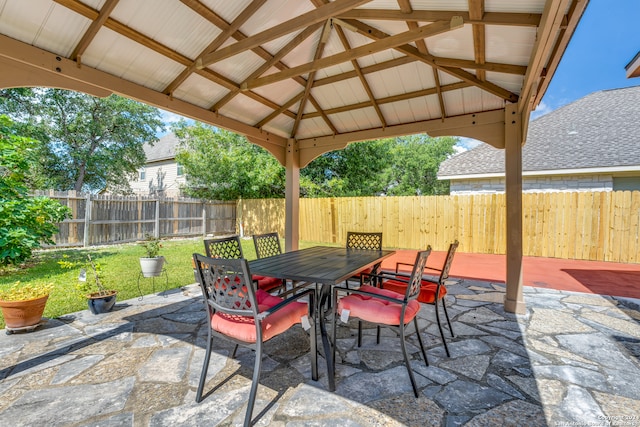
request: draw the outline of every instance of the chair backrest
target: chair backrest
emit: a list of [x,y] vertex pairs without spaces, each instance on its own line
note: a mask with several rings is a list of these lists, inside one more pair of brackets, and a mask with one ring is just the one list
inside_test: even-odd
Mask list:
[[199,254],[192,254],[196,266],[198,279],[210,316],[218,311],[229,314],[243,316],[258,316],[258,307],[247,259],[228,259],[207,257]]
[[205,250],[207,257],[229,259],[237,259],[244,258],[240,241],[239,236],[235,235],[230,237],[212,239],[204,240]]
[[405,296],[405,300],[410,301],[408,300],[416,299],[420,293],[422,282],[422,276],[427,260],[427,259],[431,252],[431,246],[428,246],[426,250],[422,251],[418,251],[414,265],[411,275],[409,279],[409,283],[407,287]]
[[456,240],[450,244],[444,265],[443,265],[439,279],[439,283],[444,286],[444,282],[448,279],[451,266],[455,253],[459,244],[460,243]]
[[279,236],[277,232],[272,232],[274,233],[269,233],[257,235],[253,235],[253,239],[256,252],[257,259],[274,256],[282,253]]
[[346,247],[348,249],[380,250],[382,249],[382,233],[354,232],[347,232]]

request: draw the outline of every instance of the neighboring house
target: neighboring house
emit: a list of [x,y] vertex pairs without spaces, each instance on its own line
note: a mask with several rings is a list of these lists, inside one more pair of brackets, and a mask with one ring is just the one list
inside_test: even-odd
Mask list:
[[[522,157],[523,191],[589,191],[640,190],[640,85],[621,89],[606,90],[593,93],[554,111],[531,121]],[[440,166],[437,178],[450,181],[450,194],[458,194],[505,192],[504,170],[505,158],[504,150],[497,149],[487,144],[483,144],[445,160]]]
[[162,137],[152,145],[146,144],[143,146],[146,158],[146,165],[138,171],[138,175],[137,180],[129,182],[134,194],[141,195],[159,196],[168,197],[177,197],[181,196],[181,192],[180,187],[186,183],[186,178],[181,167],[175,160],[176,148],[180,142],[172,132]]

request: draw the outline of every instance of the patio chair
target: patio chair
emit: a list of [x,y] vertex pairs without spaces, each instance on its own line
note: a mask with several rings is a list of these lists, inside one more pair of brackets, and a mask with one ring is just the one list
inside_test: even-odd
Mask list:
[[[450,354],[443,330],[439,312],[439,303],[442,305],[445,315],[451,336],[455,337],[451,324],[444,298],[447,293],[446,281],[449,277],[449,273],[454,256],[459,244],[457,240],[450,244],[444,263],[441,269],[429,267],[425,267],[425,271],[434,271],[439,273],[436,279],[432,279],[428,276],[423,276],[420,292],[418,296],[418,301],[427,304],[434,305],[436,318],[439,330],[445,349],[447,356],[450,357]],[[381,284],[381,288],[403,293],[407,285],[403,281],[391,279],[389,280],[383,280]],[[397,263],[395,272],[400,275],[399,266],[404,265],[410,265],[405,263]]]
[[[382,233],[358,232],[347,232],[346,244],[346,248],[356,250],[382,250]],[[348,288],[350,281],[357,281],[360,286],[370,282],[372,276],[364,276],[367,275],[374,275],[379,273],[380,264],[377,264],[372,267],[368,268],[349,278],[344,282]]]
[[[247,259],[231,259],[211,258],[195,253],[193,257],[198,273],[200,286],[206,302],[208,331],[207,347],[196,396],[196,402],[201,402],[213,345],[213,336],[223,338],[236,344],[230,357],[234,358],[238,344],[255,350],[255,361],[244,426],[250,426],[259,382],[263,350],[263,343],[278,335],[282,334],[296,324],[309,322],[312,378],[317,380],[317,356],[314,317],[310,315],[314,302],[315,291],[310,289],[286,299],[274,296],[260,289],[254,289]],[[308,303],[297,301],[304,297],[308,297]]]
[[[279,235],[276,231],[271,233],[268,233],[253,235],[253,240],[256,253],[258,259],[269,257],[281,254],[282,252]],[[282,288],[280,294],[282,296],[297,292],[297,287],[302,283],[291,281],[291,289],[287,292],[287,280],[282,280]]]
[[272,256],[277,255],[282,253],[279,235],[277,232],[253,235],[253,240],[256,252],[256,255],[258,259]]
[[[238,235],[228,237],[211,239],[204,240],[205,251],[207,256],[214,258],[237,259],[244,258],[241,243]],[[253,275],[253,280],[259,289],[269,292],[275,291],[283,287],[284,283],[282,279],[258,275]]]
[[[418,397],[418,391],[406,347],[405,338],[406,326],[413,321],[420,348],[426,365],[428,366],[428,360],[418,326],[417,315],[421,308],[421,304],[417,300],[420,289],[422,272],[431,251],[430,246],[427,250],[418,252],[411,276],[396,276],[397,280],[405,281],[407,285],[403,294],[369,285],[364,285],[357,289],[351,289],[347,287],[335,287],[333,291],[333,307],[335,307],[333,327],[333,360],[335,365],[336,333],[338,318],[353,317],[361,321],[365,321],[397,330],[400,337],[403,356],[415,396]],[[348,294],[341,298],[337,298],[340,292]],[[359,328],[358,346],[360,346],[360,332]],[[387,274],[388,277],[396,275]]]

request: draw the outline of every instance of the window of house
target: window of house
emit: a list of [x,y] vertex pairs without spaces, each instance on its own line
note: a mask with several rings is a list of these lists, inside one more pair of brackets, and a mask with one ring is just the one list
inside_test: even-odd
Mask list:
[[182,176],[184,174],[183,167],[180,163],[177,163],[177,176]]
[[640,190],[640,177],[636,176],[630,177],[613,177],[613,191],[636,191]]
[[139,170],[139,180],[141,181],[145,181],[146,177],[146,169],[147,168],[143,167]]

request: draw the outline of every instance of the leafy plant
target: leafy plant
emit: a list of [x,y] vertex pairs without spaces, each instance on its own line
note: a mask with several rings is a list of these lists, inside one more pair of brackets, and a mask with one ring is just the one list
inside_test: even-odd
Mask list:
[[70,215],[70,209],[58,202],[45,197],[30,197],[29,192],[29,177],[36,161],[34,157],[34,149],[36,141],[16,135],[16,126],[5,116],[0,115],[0,265],[19,264],[30,258],[34,249],[40,248],[41,243],[48,243],[53,244],[52,237],[58,230],[55,224],[61,222]]
[[16,281],[11,287],[5,290],[0,290],[0,300],[5,301],[25,301],[40,298],[50,294],[54,287],[52,283],[43,284],[31,283],[22,284],[20,281]]
[[[87,254],[87,261],[70,261],[66,259],[62,261],[58,261],[58,264],[65,269],[72,269],[77,267],[81,267],[79,274],[79,282],[76,286],[77,290],[84,294],[89,295],[97,294],[97,296],[106,296],[110,295],[115,291],[111,290],[107,290],[102,283],[100,276],[102,272],[102,265],[93,261],[90,254]],[[87,270],[91,270],[93,274],[93,283],[92,285],[88,279],[87,274]],[[70,258],[66,255],[63,255],[63,258]]]
[[159,238],[157,238],[151,235],[147,234],[146,239],[139,244],[145,249],[148,258],[154,258],[158,256],[162,245]]

